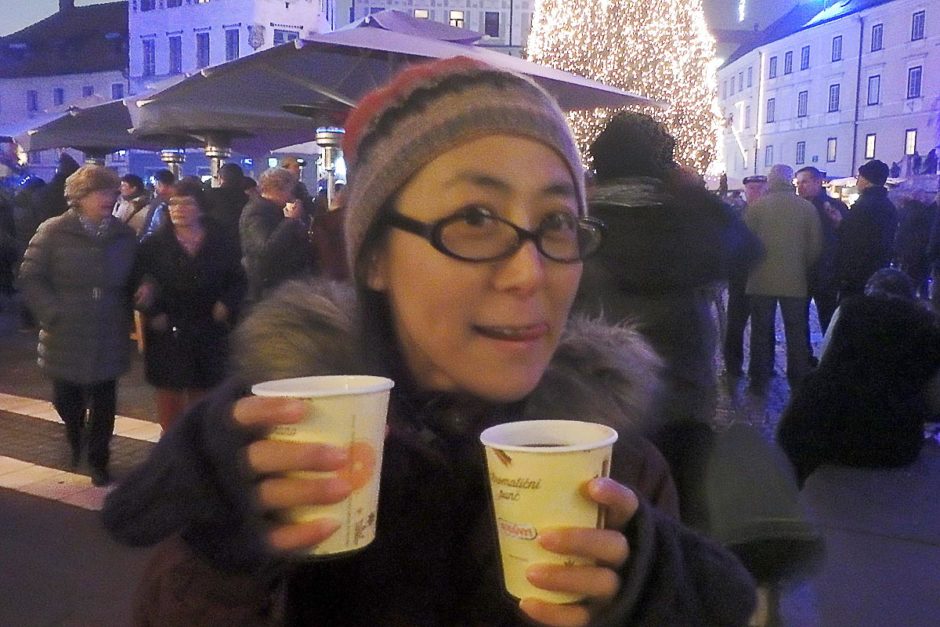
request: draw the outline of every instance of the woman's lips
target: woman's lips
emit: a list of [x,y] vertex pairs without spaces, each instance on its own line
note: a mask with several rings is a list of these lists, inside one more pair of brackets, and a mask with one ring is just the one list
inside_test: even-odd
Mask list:
[[477,332],[486,337],[498,340],[516,342],[527,342],[539,339],[547,334],[550,326],[546,323],[538,323],[532,325],[514,326],[476,325],[474,327]]

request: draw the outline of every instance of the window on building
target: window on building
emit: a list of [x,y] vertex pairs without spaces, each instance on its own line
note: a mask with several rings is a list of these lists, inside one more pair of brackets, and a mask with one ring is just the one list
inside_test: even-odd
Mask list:
[[275,46],[288,42],[293,41],[299,38],[299,32],[291,30],[279,29],[274,29],[274,35],[273,42]]
[[905,152],[904,154],[908,156],[912,155],[916,152],[917,138],[917,129],[907,129],[905,132]]
[[26,95],[26,104],[27,112],[31,114],[35,113],[39,111],[39,101],[38,94],[37,90],[27,90]]
[[417,19],[430,19],[429,9],[414,9],[414,17]]
[[64,88],[53,88],[53,106],[60,106],[64,104],[65,97],[65,93]]
[[912,41],[924,39],[925,35],[925,12],[924,10],[913,13],[912,20],[911,39]]
[[873,75],[868,78],[868,84],[867,105],[877,105],[880,101],[880,75]]
[[453,10],[449,12],[449,18],[448,23],[452,26],[456,28],[464,28],[465,24],[465,18],[464,11]]
[[182,6],[182,0],[167,0],[166,5],[169,8],[179,7]]
[[907,98],[909,99],[921,97],[922,77],[922,66],[916,66],[908,69],[907,94]]
[[801,165],[805,163],[806,141],[798,141],[796,144],[796,151],[795,162],[797,165]]
[[775,98],[771,98],[767,100],[766,117],[766,122],[771,123],[775,121]]
[[866,135],[865,144],[865,159],[874,159],[876,154],[876,134],[872,133]]
[[784,74],[786,75],[792,73],[793,69],[793,51],[789,51],[785,53],[784,60]]
[[94,95],[94,86],[88,85],[82,87],[82,98],[86,98],[90,97]]
[[773,56],[769,58],[768,74],[768,78],[775,78],[777,75],[777,56]]
[[769,145],[765,147],[765,167],[769,167],[774,164],[773,149],[773,145]]
[[836,161],[837,157],[837,138],[833,137],[829,137],[827,140],[827,162],[832,162]]
[[798,93],[798,98],[797,117],[806,117],[808,114],[808,91],[802,91]]
[[225,32],[225,61],[231,61],[239,58],[239,31],[236,29],[227,29]]
[[722,81],[722,97],[723,99],[727,98],[727,86],[728,88],[727,80]]
[[195,0],[195,3],[198,4],[206,4],[210,2],[210,0]]
[[747,105],[745,108],[744,119],[744,128],[749,129],[751,125],[751,106]]
[[156,0],[140,0],[140,12],[153,11],[156,7]]
[[204,68],[210,66],[210,47],[209,32],[196,33],[196,60],[197,68]]
[[500,36],[500,16],[499,12],[491,11],[486,11],[484,14],[484,34],[490,37],[497,38]]
[[125,93],[124,84],[122,83],[113,83],[111,86],[111,99],[116,100],[124,98]]
[[182,73],[182,51],[181,36],[172,36],[168,38],[169,50],[169,74],[174,75]]
[[748,88],[752,87],[753,80],[753,67],[748,67],[747,70],[747,86]]
[[142,75],[146,77],[155,76],[155,41],[151,39],[146,39],[142,41]]
[[738,75],[738,92],[743,91],[744,87],[744,73],[742,70]]
[[832,47],[831,60],[834,62],[842,60],[842,47],[843,39],[841,35],[833,37],[832,42]]
[[829,86],[829,91],[828,112],[837,112],[840,108],[840,84],[835,84]]
[[801,53],[800,70],[805,70],[809,68],[810,58],[810,46],[802,46]]
[[873,52],[878,51],[883,49],[883,24],[878,24],[872,25],[871,34],[871,43],[870,50]]

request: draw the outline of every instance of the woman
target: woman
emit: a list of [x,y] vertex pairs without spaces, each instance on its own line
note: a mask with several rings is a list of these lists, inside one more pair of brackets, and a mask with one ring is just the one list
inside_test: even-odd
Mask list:
[[[675,513],[675,495],[662,459],[640,435],[657,361],[632,329],[566,323],[581,272],[581,261],[600,245],[600,228],[586,217],[580,159],[564,117],[550,96],[523,78],[460,57],[406,70],[388,86],[365,98],[347,120],[344,152],[350,167],[346,248],[357,293],[355,303],[330,290],[314,293],[307,284],[289,283],[258,305],[238,332],[236,364],[241,376],[187,415],[133,478],[111,495],[104,511],[105,525],[126,543],[147,544],[180,533],[160,551],[142,586],[137,615],[139,624],[211,623],[329,625],[425,625],[620,624],[744,624],[753,604],[752,582],[733,558],[646,502],[646,498]],[[585,593],[587,603],[561,606],[530,599],[514,600],[503,593],[479,434],[485,426],[526,416],[564,417],[613,422],[621,428],[612,477],[588,482],[584,494],[608,509],[606,529],[562,529],[543,533],[540,542],[553,551],[597,559],[597,567],[533,566],[528,577],[542,588]],[[337,528],[329,519],[287,525],[273,522],[285,507],[342,500],[351,490],[341,479],[297,480],[282,474],[295,469],[337,470],[348,463],[346,451],[320,445],[286,445],[258,438],[273,426],[297,421],[304,404],[277,399],[239,398],[244,383],[274,377],[366,371],[395,379],[383,465],[377,539],[359,554],[321,562],[291,563],[289,553],[318,544]]]
[[245,290],[245,280],[237,249],[216,223],[203,219],[204,197],[199,181],[183,179],[175,188],[169,200],[169,222],[141,244],[136,269],[140,284],[135,296],[136,305],[146,316],[144,351],[147,381],[156,388],[156,403],[159,422],[165,432],[188,404],[202,397],[206,391],[221,382],[225,375],[228,335]]
[[112,217],[111,211],[118,193],[118,176],[105,167],[82,166],[65,181],[65,194],[69,207],[67,212],[42,223],[29,244],[20,269],[19,280],[27,305],[40,323],[38,364],[53,381],[53,403],[64,423],[74,466],[79,465],[86,410],[91,410],[87,431],[88,458],[93,483],[97,486],[108,484],[109,445],[115,419],[116,379],[129,368],[131,305],[130,279],[137,239],[132,230]]

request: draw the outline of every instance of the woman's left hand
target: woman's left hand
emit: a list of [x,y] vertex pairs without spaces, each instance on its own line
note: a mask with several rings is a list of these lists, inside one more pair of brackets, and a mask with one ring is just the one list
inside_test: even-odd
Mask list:
[[578,528],[559,528],[543,532],[538,539],[542,547],[556,553],[586,558],[595,561],[595,566],[570,566],[554,564],[535,564],[529,567],[526,574],[532,585],[548,590],[586,595],[585,601],[579,604],[561,605],[530,598],[521,600],[520,608],[531,619],[545,625],[560,627],[587,625],[595,612],[611,601],[619,591],[621,586],[619,571],[629,557],[629,544],[621,531],[633,517],[638,507],[638,500],[633,491],[611,479],[601,477],[586,484],[587,497],[607,509],[606,529]]

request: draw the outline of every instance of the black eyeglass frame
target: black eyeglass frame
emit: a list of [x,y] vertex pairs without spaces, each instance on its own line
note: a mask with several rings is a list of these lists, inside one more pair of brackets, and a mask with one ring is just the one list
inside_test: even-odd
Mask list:
[[594,247],[582,253],[579,245],[579,256],[574,259],[564,259],[553,256],[544,250],[542,246],[543,223],[534,231],[527,230],[499,216],[488,215],[487,218],[509,226],[514,230],[517,236],[517,244],[504,252],[492,257],[476,258],[459,255],[445,246],[442,236],[443,229],[450,224],[468,218],[465,213],[459,212],[430,223],[423,222],[402,214],[392,209],[385,212],[383,221],[387,226],[405,231],[419,236],[427,240],[436,250],[449,257],[463,261],[474,263],[492,262],[508,258],[515,254],[526,241],[532,241],[541,255],[555,262],[569,264],[582,262],[597,252],[603,244],[606,232],[606,224],[600,219],[582,216],[574,217],[578,231],[591,230],[596,234]]

